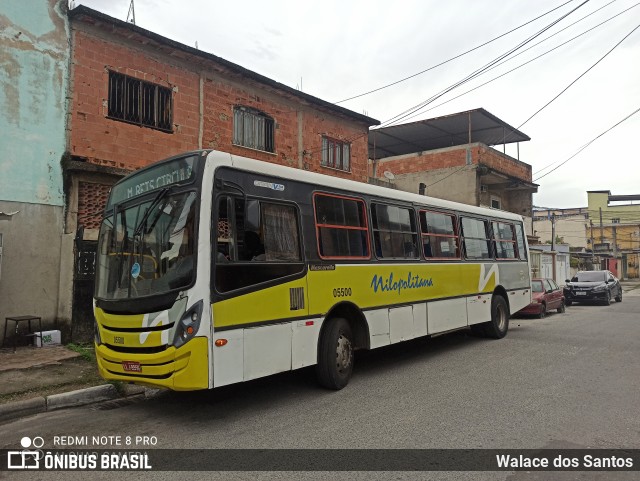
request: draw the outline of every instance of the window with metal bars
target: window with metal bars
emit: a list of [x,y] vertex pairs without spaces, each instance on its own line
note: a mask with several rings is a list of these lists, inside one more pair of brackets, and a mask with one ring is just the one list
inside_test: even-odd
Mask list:
[[322,137],[322,161],[321,165],[327,167],[350,172],[350,144],[346,142],[340,141],[326,137]]
[[274,120],[264,113],[257,110],[241,106],[234,107],[233,144],[267,152],[275,153],[274,142]]
[[170,88],[164,87],[121,74],[110,70],[109,75],[108,110],[108,117],[114,119],[160,130],[167,132],[172,132],[172,92]]

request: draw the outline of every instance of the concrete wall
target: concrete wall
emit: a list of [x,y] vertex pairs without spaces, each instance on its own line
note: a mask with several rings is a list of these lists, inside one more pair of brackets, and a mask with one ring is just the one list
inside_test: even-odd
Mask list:
[[66,95],[69,59],[67,38],[68,32],[65,2],[54,0],[33,0],[26,3],[21,0],[3,0],[0,4],[0,66],[0,128],[3,138],[0,154],[0,212],[19,212],[12,217],[0,214],[0,231],[3,235],[2,271],[0,281],[0,336],[4,331],[5,317],[27,314],[42,316],[46,326],[53,326],[57,317],[57,304],[60,267],[59,263],[63,222],[63,182],[60,162],[65,149]]
[[[556,236],[563,238],[563,242],[573,247],[590,248],[590,244],[587,241],[588,230],[584,227],[589,225],[589,221],[585,219],[584,214],[570,217],[556,218]],[[535,218],[534,225],[535,235],[538,236],[541,243],[551,242],[552,238],[552,220]]]
[[419,193],[419,183],[427,184],[426,195],[438,198],[459,202],[471,205],[479,205],[478,200],[478,190],[476,169],[475,165],[461,167],[452,167],[417,173],[410,173],[395,175],[393,182],[399,189],[415,193]]
[[6,23],[0,36],[0,61],[3,67],[0,71],[0,128],[4,139],[0,162],[0,200],[62,206],[63,194],[60,160],[65,148],[66,83],[68,66],[68,53],[66,16],[56,0],[30,0],[28,9],[23,0],[4,0],[0,5],[0,18]]
[[[394,174],[393,184],[398,188],[412,192],[418,192],[420,182],[427,185],[426,194],[430,196],[477,206],[491,206],[491,199],[500,200],[500,209],[526,216],[531,216],[532,200],[531,190],[511,189],[511,183],[515,179],[530,183],[532,174],[530,165],[512,158],[483,144],[477,143],[468,146],[458,146],[386,158],[372,163],[375,167],[375,177],[385,182],[384,172],[388,171]],[[481,192],[481,184],[488,187],[486,192]]]

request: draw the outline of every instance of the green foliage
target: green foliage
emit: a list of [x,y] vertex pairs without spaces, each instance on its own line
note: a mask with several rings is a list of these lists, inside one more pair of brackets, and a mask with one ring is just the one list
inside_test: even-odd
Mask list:
[[93,344],[80,344],[70,343],[65,346],[69,349],[80,354],[85,360],[92,362],[96,362],[96,358]]

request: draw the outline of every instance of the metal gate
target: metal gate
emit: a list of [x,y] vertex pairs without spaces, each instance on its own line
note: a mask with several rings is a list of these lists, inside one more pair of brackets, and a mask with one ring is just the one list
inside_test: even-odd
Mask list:
[[92,341],[94,333],[93,297],[96,259],[97,241],[84,241],[76,242],[76,250],[74,271],[73,292],[72,323],[72,340],[75,342],[88,342]]

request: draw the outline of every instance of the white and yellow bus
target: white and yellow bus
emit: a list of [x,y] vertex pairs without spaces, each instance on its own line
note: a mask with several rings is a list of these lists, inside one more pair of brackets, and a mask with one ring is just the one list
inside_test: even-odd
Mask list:
[[507,334],[510,315],[531,303],[528,251],[521,216],[507,212],[470,206],[267,163],[216,151],[197,151],[163,160],[129,175],[113,186],[100,231],[95,292],[96,350],[99,372],[106,379],[184,390],[213,388],[314,365],[321,385],[341,390],[352,376],[354,350],[380,347],[415,338],[467,328],[497,340]]

